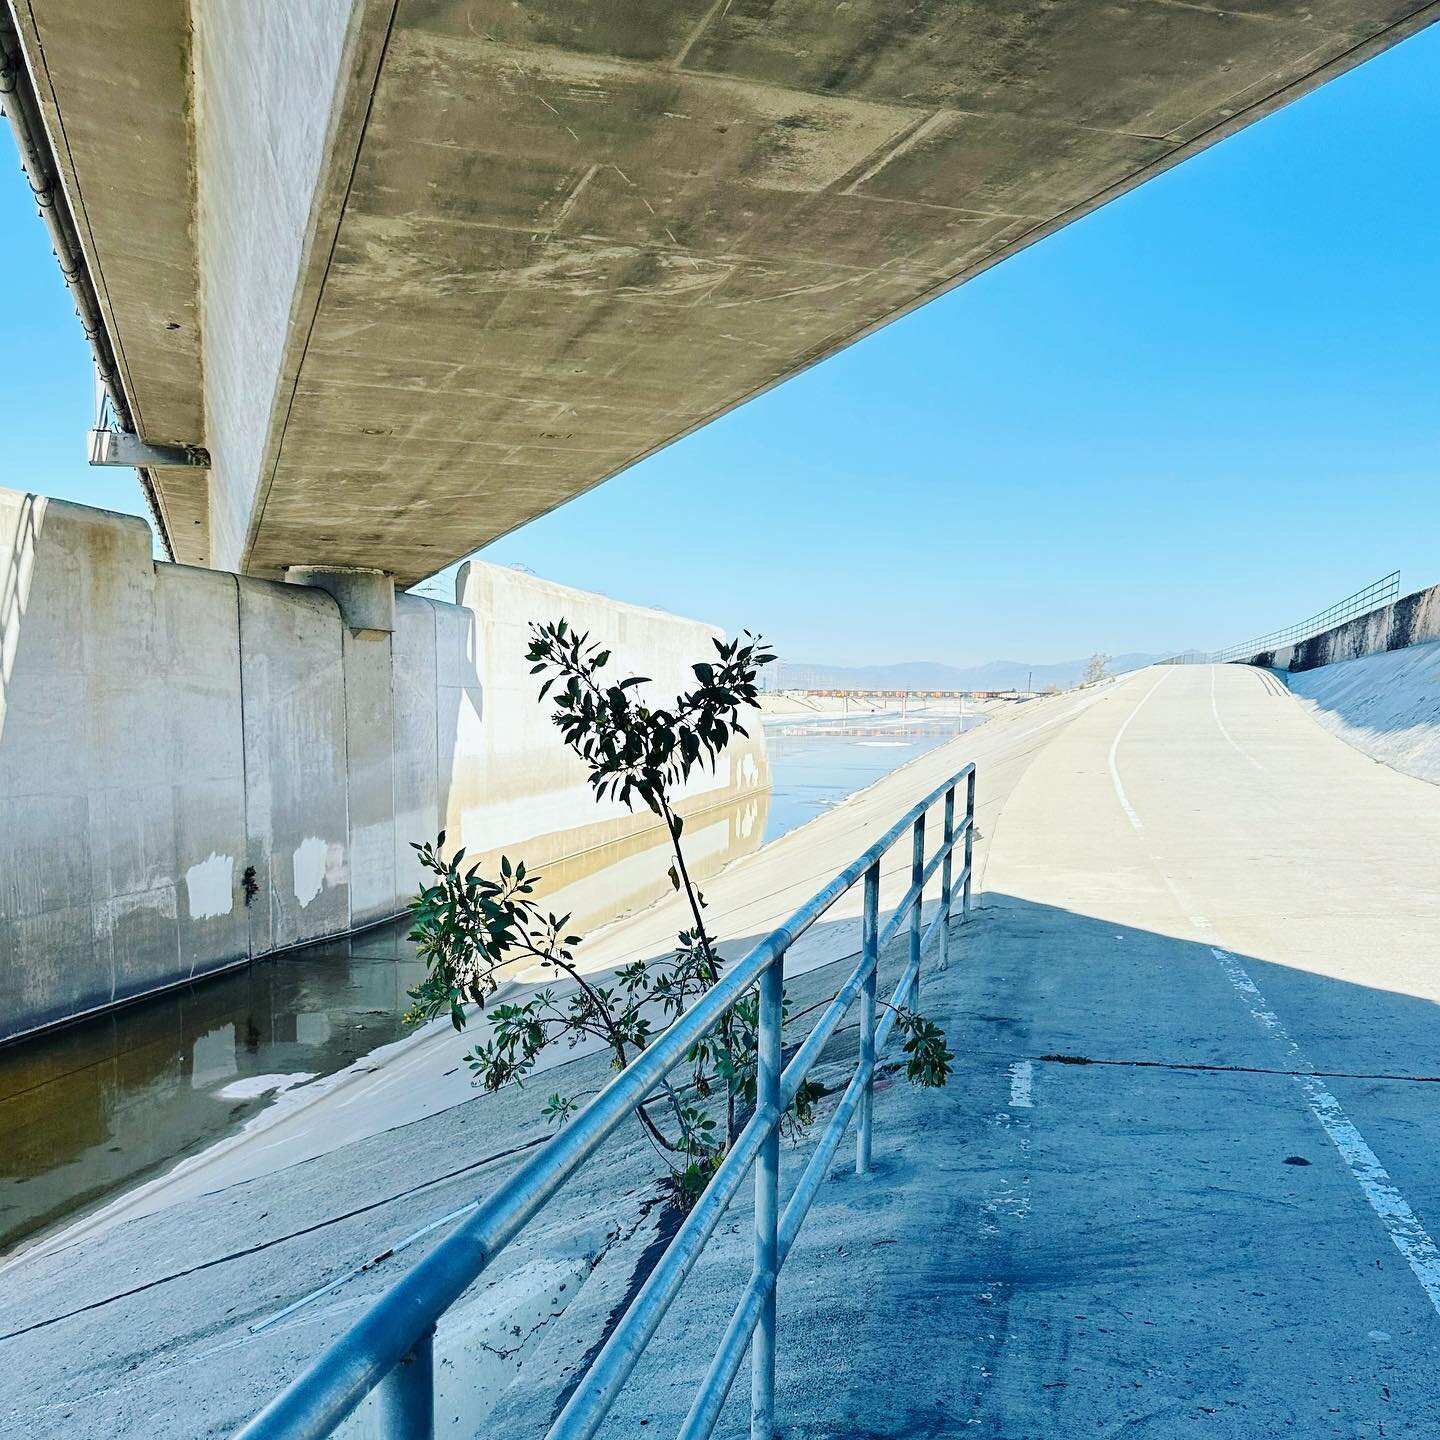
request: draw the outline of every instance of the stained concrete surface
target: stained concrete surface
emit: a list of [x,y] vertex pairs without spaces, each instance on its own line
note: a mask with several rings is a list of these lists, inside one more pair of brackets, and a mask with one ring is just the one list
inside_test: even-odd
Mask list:
[[1399,650],[1440,640],[1440,584],[1409,594],[1297,642],[1247,657],[1247,663],[1297,674],[1370,655]]
[[[403,1022],[408,992],[424,976],[405,918],[266,959],[0,1048],[0,1259],[40,1235],[103,1207],[221,1140],[265,1119],[264,1112],[282,1095],[303,1104],[308,1086],[347,1070],[354,1074],[385,1069],[412,1028]],[[571,918],[578,933],[642,910],[671,893],[669,839],[653,827],[617,841],[545,863],[534,898]],[[690,873],[702,885],[734,858],[757,847],[767,824],[764,791],[691,814],[686,827]]]
[[[25,51],[35,92],[87,257],[137,432],[150,442],[193,445],[204,443],[205,407],[201,358],[202,333],[195,222],[195,152],[188,97],[191,73],[189,7],[185,0],[121,0],[85,11],[18,0],[11,7]],[[155,491],[177,561],[199,565],[210,563],[208,476],[202,468],[169,469]],[[71,432],[60,441],[80,451],[83,435]]]
[[[464,568],[455,606],[416,595],[398,596],[393,634],[357,639],[324,590],[152,561],[149,529],[137,519],[0,488],[0,1041],[403,911],[420,883],[412,843],[433,840],[441,828],[479,860],[521,843],[532,865],[632,838],[655,822],[612,801],[596,804],[583,764],[564,748],[540,705],[525,656],[529,621],[565,618],[614,646],[616,664],[650,676],[666,700],[693,683],[691,665],[713,651],[714,627],[477,563]],[[679,800],[688,816],[754,797],[768,783],[762,737],[686,784]]]
[[647,2],[577,10],[564,1],[400,0],[363,116],[332,140],[350,178],[332,252],[313,256],[317,292],[282,436],[273,443],[273,482],[238,565],[254,573],[318,553],[327,563],[378,564],[412,580],[532,518],[1315,84],[1434,11],[1416,0],[1332,0],[1300,8],[1158,3],[890,4]]
[[[1422,1239],[1440,1214],[1433,1090],[1440,902],[1430,881],[1440,842],[1433,788],[1367,761],[1240,667],[1183,667],[1140,674],[1090,696],[1014,753],[984,821],[983,906],[957,934],[950,970],[925,974],[925,1007],[946,1026],[958,1059],[950,1087],[936,1094],[891,1083],[877,1099],[878,1173],[856,1181],[843,1152],[781,1280],[780,1434],[786,1437],[880,1435],[1422,1436],[1440,1424],[1433,1252],[1396,1221],[1409,1214]],[[392,1262],[258,1337],[244,1327],[473,1192],[475,1178],[439,1176],[538,1135],[533,1096],[507,1090],[120,1226],[2,1272],[0,1414],[17,1433],[218,1434],[353,1316]],[[750,1252],[744,1199],[728,1217],[624,1396],[606,1434],[672,1433],[721,1328]],[[588,1326],[628,1289],[645,1223],[647,1158],[633,1140],[619,1144],[503,1265],[590,1263]],[[595,1336],[564,1325],[570,1305],[533,1335],[489,1422],[512,1434],[542,1434],[566,1377]],[[1318,1123],[1317,1084],[1350,1129]],[[744,1433],[744,1395],[735,1396],[721,1433]],[[796,986],[823,988],[842,966],[798,976]],[[842,1033],[825,1062],[842,1066],[854,1033]],[[783,1174],[793,1183],[802,1156],[787,1149]],[[1352,1133],[1384,1174],[1358,1161]]]

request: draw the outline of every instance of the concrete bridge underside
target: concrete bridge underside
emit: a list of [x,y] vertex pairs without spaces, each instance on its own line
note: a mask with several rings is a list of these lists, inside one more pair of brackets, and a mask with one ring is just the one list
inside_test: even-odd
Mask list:
[[58,0],[11,0],[34,84],[143,439],[207,446],[211,469],[154,471],[160,510],[177,558],[273,577],[293,565],[373,566],[409,583],[593,486],[644,456],[1430,22],[1438,7],[1413,0],[1125,0],[906,0],[605,0],[319,0],[304,6],[242,6],[223,0],[116,0],[99,13]]

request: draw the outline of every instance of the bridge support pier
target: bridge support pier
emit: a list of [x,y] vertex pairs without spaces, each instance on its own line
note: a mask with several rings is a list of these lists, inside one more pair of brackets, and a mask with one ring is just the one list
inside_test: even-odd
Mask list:
[[393,577],[384,571],[357,567],[289,566],[286,571],[286,582],[322,589],[333,597],[338,605],[343,622],[358,638],[378,638],[393,632],[395,625],[395,594]]

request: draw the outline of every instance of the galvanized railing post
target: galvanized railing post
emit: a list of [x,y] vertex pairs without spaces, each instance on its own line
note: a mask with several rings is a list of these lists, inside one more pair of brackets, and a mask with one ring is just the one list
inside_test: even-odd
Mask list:
[[434,1440],[434,1419],[433,1328],[419,1340],[412,1351],[396,1364],[375,1390],[379,1434],[387,1440]]
[[962,908],[962,916],[968,919],[971,907],[973,847],[975,819],[976,771],[972,768],[967,775],[966,825],[964,851],[964,878]]
[[955,806],[955,790],[953,786],[946,792],[944,815],[944,858],[942,866],[940,905],[941,909],[939,965],[942,970],[948,967],[949,934],[952,900],[952,870]]
[[764,1295],[752,1345],[751,1440],[773,1440],[775,1420],[776,1296],[779,1263],[778,1252],[779,1113],[781,1096],[783,988],[783,954],[767,967],[759,979],[756,1106],[776,1116],[771,1129],[761,1148],[756,1161],[754,1270],[764,1284]]
[[[968,766],[918,802],[816,895],[732,965],[708,993],[653,1040],[562,1133],[542,1147],[384,1295],[236,1435],[236,1440],[315,1440],[332,1433],[372,1393],[371,1420],[389,1440],[434,1440],[435,1408],[433,1326],[558,1189],[743,997],[758,989],[757,1112],[608,1341],[572,1401],[551,1427],[551,1435],[593,1435],[749,1169],[755,1171],[755,1269],[682,1433],[692,1440],[710,1435],[748,1350],[752,1360],[752,1438],[772,1440],[775,1420],[776,1292],[779,1269],[828,1173],[849,1123],[864,1116],[857,1139],[857,1170],[871,1164],[873,1063],[897,1025],[894,1007],[877,1016],[878,952],[908,922],[911,947],[904,981],[915,1004],[920,954],[947,917],[943,910],[926,931],[922,924],[923,891],[959,838],[953,827],[954,795],[960,779],[967,779],[963,908],[969,910],[976,788],[973,766]],[[784,952],[857,883],[864,882],[864,957],[799,1046],[787,1072],[781,1068]],[[862,1074],[853,1075],[782,1216],[779,1212],[779,1121],[785,1096],[793,1097],[855,1000],[862,998]],[[911,886],[883,928],[878,921],[881,862],[913,826]],[[925,819],[944,797],[948,848],[924,865]],[[953,867],[947,866],[950,911],[955,902]]]
[[915,978],[910,994],[911,1008],[918,1008],[920,996],[920,979],[918,971],[922,934],[923,888],[925,861],[925,815],[922,811],[914,823],[912,853],[911,887],[917,891],[910,917],[908,959],[915,972]]
[[870,1069],[858,1104],[856,1174],[867,1174],[871,1163],[872,1112],[873,1098],[873,1071],[876,1054],[875,1037],[878,959],[878,913],[880,874],[880,863],[878,859],[865,872],[862,929],[862,964],[870,967],[862,985],[860,997],[860,1067]]

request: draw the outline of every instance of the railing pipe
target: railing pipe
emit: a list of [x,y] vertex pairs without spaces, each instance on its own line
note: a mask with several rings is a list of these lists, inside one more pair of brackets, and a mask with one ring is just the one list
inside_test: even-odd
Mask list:
[[464,1223],[388,1291],[354,1327],[336,1340],[310,1368],[237,1434],[237,1440],[323,1440],[410,1350],[417,1339],[461,1295],[502,1248],[618,1126],[752,984],[791,941],[795,927],[804,930],[814,917],[801,911],[726,972],[700,1003],[678,1019],[630,1063],[568,1127],[534,1155]]
[[378,1432],[387,1440],[434,1440],[434,1388],[433,1353],[434,1333],[433,1328],[423,1336],[410,1353],[395,1366],[376,1388]]
[[875,1057],[875,1036],[878,958],[878,909],[880,868],[878,860],[865,872],[862,926],[862,994],[861,998],[859,1070],[867,1076],[860,1101],[856,1141],[856,1172],[863,1175],[870,1170],[872,1151],[873,1068]]
[[596,1359],[592,1367],[546,1435],[546,1440],[588,1440],[598,1429],[701,1252],[779,1120],[779,1113],[761,1108],[752,1116],[696,1206],[692,1209]]
[[[928,884],[942,864],[945,852],[941,849],[937,852],[926,865],[918,884],[912,883],[900,900],[879,936],[879,946],[883,949],[905,924],[911,912],[911,908],[921,897],[924,886]],[[952,846],[960,838],[958,834],[950,842]]]
[[[773,1440],[775,1419],[776,1295],[779,1268],[778,1243],[779,1203],[779,1123],[769,1129],[756,1163],[754,1277],[763,1288],[759,1319],[752,1346],[751,1440]],[[762,975],[759,988],[757,1051],[757,1104],[778,1114],[782,1055],[783,987],[782,961],[776,960]]]
[[[714,1429],[744,1357],[746,1347],[757,1323],[764,1295],[759,1276],[753,1276],[735,1311],[676,1440],[705,1440]],[[850,1120],[873,1081],[873,1065],[858,1067],[786,1206],[779,1227],[778,1264],[783,1267],[803,1221],[816,1196]],[[919,967],[908,965],[876,1030],[876,1055],[882,1052],[895,1023],[897,1012],[908,1000]]]
[[964,822],[964,875],[962,909],[962,918],[968,919],[971,907],[973,859],[973,847],[976,800],[976,773],[973,765],[966,775],[967,785],[966,814]]
[[[692,1009],[674,1021],[562,1131],[528,1160],[278,1396],[235,1435],[240,1440],[322,1440],[373,1390],[381,1387],[380,1406],[419,1414],[415,1424],[432,1425],[417,1397],[432,1354],[434,1324],[516,1234],[737,1001],[759,982],[762,991],[758,1131],[766,1139],[758,1145],[755,1279],[769,1294],[765,1335],[757,1344],[752,1413],[757,1425],[773,1424],[774,1285],[785,1252],[772,1220],[778,1204],[778,1127],[782,1096],[791,1097],[825,1040],[803,1048],[804,1066],[779,1070],[783,954],[835,901],[863,877],[877,874],[882,857],[907,829],[914,826],[922,861],[924,814],[963,777],[970,776],[970,810],[973,815],[972,764],[927,795],[780,927],[734,963]],[[854,996],[875,973],[863,964],[819,1022],[831,1033]],[[913,924],[910,961],[891,1005],[902,1006],[919,980],[918,923]],[[847,1120],[869,1078],[861,1066],[837,1115]],[[925,879],[934,870],[912,859],[913,900],[917,923]],[[894,1023],[893,1008],[874,1029],[877,1053]],[[680,1280],[693,1259],[682,1253],[663,1274]],[[785,1214],[789,1217],[801,1192],[820,1183],[808,1168]],[[833,1119],[821,1147],[831,1156],[840,1138]],[[706,1222],[725,1208],[720,1190],[703,1213]],[[426,1390],[433,1411],[433,1380]],[[744,1173],[738,1159],[730,1176]]]
[[915,820],[912,841],[912,889],[915,893],[914,905],[910,913],[909,936],[909,955],[911,964],[917,968],[921,949],[922,931],[923,893],[927,875],[925,861],[925,815],[923,811]]
[[942,918],[940,934],[940,965],[942,969],[948,968],[949,950],[949,927],[952,897],[952,857],[955,835],[955,790],[953,786],[946,792],[944,812],[943,846],[942,853],[944,858],[942,870],[940,908]]
[[1211,652],[1189,652],[1158,662],[1165,665],[1178,664],[1223,663],[1252,657],[1263,652],[1312,638],[1338,625],[1367,614],[1397,599],[1400,591],[1400,573],[1396,570],[1306,620],[1267,634]]

